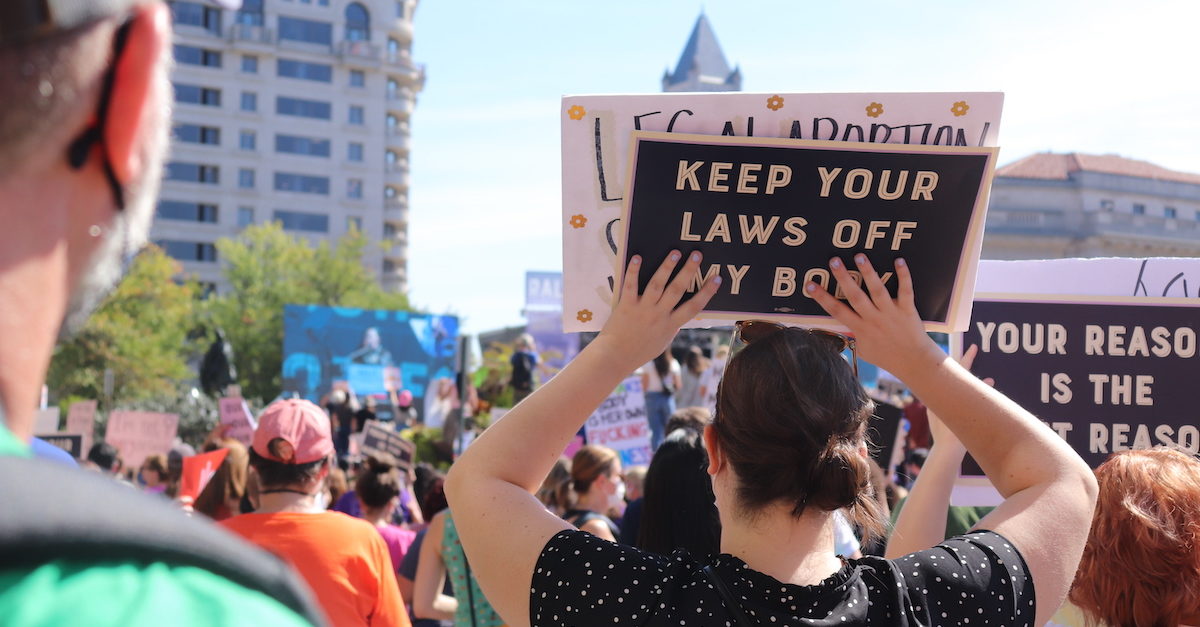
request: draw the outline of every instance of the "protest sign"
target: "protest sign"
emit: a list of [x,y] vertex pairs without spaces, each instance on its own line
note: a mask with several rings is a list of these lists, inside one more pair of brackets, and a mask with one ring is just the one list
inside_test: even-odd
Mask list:
[[[987,195],[996,152],[993,148],[903,146],[634,132],[631,187],[623,217],[627,232],[618,249],[623,268],[634,254],[648,260],[663,260],[671,250],[699,250],[705,257],[690,289],[697,289],[708,277],[722,276],[723,284],[701,315],[705,318],[733,320],[752,318],[829,326],[836,325],[803,287],[809,280],[820,284],[839,297],[845,296],[828,269],[829,258],[839,256],[853,268],[852,255],[865,253],[893,295],[897,287],[894,260],[903,256],[912,273],[918,311],[930,331],[962,330],[967,323],[986,210]],[[643,263],[639,273],[639,292],[649,281],[659,264]]]
[[257,427],[256,422],[246,402],[241,397],[225,397],[218,400],[218,406],[221,424],[229,426],[225,434],[248,446],[252,444],[254,431]]
[[624,467],[649,464],[652,454],[650,435],[644,395],[640,376],[631,376],[619,385],[614,391],[591,415],[585,424],[586,443],[590,445],[602,445],[613,449],[619,453]]
[[875,412],[868,421],[867,438],[869,453],[873,459],[888,475],[902,453],[903,446],[900,442],[901,425],[903,418],[903,409],[892,404],[876,400]]
[[407,472],[412,465],[415,452],[415,445],[402,437],[400,433],[389,426],[377,421],[367,421],[362,432],[361,452],[366,455],[375,454],[389,454],[395,458],[402,472]]
[[81,459],[85,452],[82,446],[83,436],[78,434],[60,433],[52,433],[54,434],[36,435],[36,437],[65,451],[71,455],[74,459]]
[[59,431],[59,407],[51,407],[44,409],[36,410],[34,428],[35,433],[54,433]]
[[80,401],[72,404],[68,411],[64,432],[82,434],[81,447],[85,454],[91,449],[95,426],[95,417],[97,406],[97,401]]
[[137,411],[116,410],[110,413],[105,440],[119,450],[125,467],[130,468],[140,467],[145,458],[149,455],[167,452],[173,444],[176,436],[179,419],[178,415],[174,414]]
[[228,453],[228,449],[221,448],[207,453],[184,458],[178,497],[189,497],[194,501],[216,473]]
[[[1194,415],[1194,374],[1197,357],[1197,309],[1195,300],[1151,298],[1111,298],[1104,301],[1091,297],[1057,298],[981,295],[976,303],[970,329],[963,334],[962,346],[979,345],[973,371],[980,377],[995,377],[995,387],[1047,423],[1093,468],[1100,464],[1113,452],[1164,445],[1195,455],[1200,451],[1200,423]],[[963,465],[963,476],[979,476],[983,472],[970,460]]]
[[[561,104],[563,167],[562,225],[564,260],[563,307],[564,329],[568,332],[600,330],[611,309],[613,289],[619,277],[618,243],[625,233],[621,216],[628,185],[631,132],[638,130],[697,134],[711,136],[766,137],[869,143],[953,146],[996,146],[1003,100],[1001,93],[917,93],[773,94],[739,93],[694,93],[565,97]],[[701,321],[699,327],[721,323]]]

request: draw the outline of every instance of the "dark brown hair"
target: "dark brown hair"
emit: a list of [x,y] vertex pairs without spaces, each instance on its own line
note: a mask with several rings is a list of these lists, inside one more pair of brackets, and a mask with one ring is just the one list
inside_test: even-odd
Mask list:
[[692,407],[686,407],[676,410],[669,418],[664,429],[664,434],[669,434],[678,429],[683,428],[690,429],[702,435],[705,427],[712,422],[712,415],[708,408],[694,406]]
[[573,488],[578,496],[588,492],[593,482],[599,477],[610,473],[615,463],[619,458],[618,454],[610,448],[598,445],[585,445],[578,450],[573,457],[571,464],[571,476]]
[[247,448],[237,440],[232,438],[225,438],[204,447],[206,453],[223,448],[229,450],[225,458],[209,482],[195,500],[194,507],[196,511],[215,518],[230,501],[240,500],[245,495],[249,463]]
[[551,511],[560,516],[568,510],[571,504],[571,469],[572,465],[570,460],[565,457],[560,456],[543,482],[536,495],[539,500]]
[[355,492],[365,508],[379,508],[386,505],[400,494],[402,485],[396,462],[392,456],[387,454],[367,456],[365,467],[355,482]]
[[810,505],[826,512],[844,508],[868,540],[884,534],[884,516],[871,484],[871,461],[861,453],[866,423],[875,407],[841,355],[836,339],[789,327],[759,339],[731,358],[718,392],[716,416],[713,423],[722,455],[729,461],[738,479],[737,496],[740,513],[753,516],[764,507],[776,503],[788,504],[793,516],[800,517]]
[[1117,452],[1095,470],[1099,488],[1095,515],[1069,598],[1091,618],[1112,625],[1166,625],[1195,624],[1200,615],[1200,462],[1181,451],[1160,449]]
[[[306,483],[317,478],[325,464],[329,462],[331,458],[326,458],[303,464],[291,464],[274,461],[261,456],[251,447],[249,451],[249,464],[258,473],[260,488],[269,489]],[[268,445],[273,449],[276,442],[283,439],[277,438]]]

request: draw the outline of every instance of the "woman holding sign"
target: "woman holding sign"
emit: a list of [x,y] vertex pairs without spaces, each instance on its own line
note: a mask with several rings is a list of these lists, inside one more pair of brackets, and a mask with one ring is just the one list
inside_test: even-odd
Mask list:
[[739,324],[742,348],[730,359],[721,388],[714,423],[705,430],[710,474],[722,524],[721,555],[700,562],[683,552],[668,558],[600,540],[549,514],[531,494],[579,426],[626,374],[661,351],[682,324],[696,316],[720,286],[716,276],[684,304],[679,302],[699,268],[700,256],[693,253],[675,279],[668,280],[682,256],[676,251],[660,266],[641,294],[637,288],[638,256],[632,260],[619,302],[602,333],[562,372],[484,434],[456,463],[446,484],[466,552],[486,594],[510,625],[595,624],[705,625],[796,624],[812,621],[835,624],[945,624],[1042,625],[1067,593],[1085,542],[1097,491],[1093,474],[1064,442],[1032,416],[946,357],[925,333],[913,302],[912,278],[902,260],[897,262],[898,297],[892,298],[865,257],[855,258],[867,291],[858,288],[839,258],[829,268],[847,293],[848,303],[839,302],[814,283],[804,287],[839,323],[852,330],[864,357],[902,378],[962,440],[1006,499],[974,532],[895,560],[872,557],[846,560],[833,552],[833,512],[843,509],[862,528],[876,534],[883,528],[882,511],[871,493],[864,433],[873,406],[841,354],[848,341],[838,335],[762,323]]

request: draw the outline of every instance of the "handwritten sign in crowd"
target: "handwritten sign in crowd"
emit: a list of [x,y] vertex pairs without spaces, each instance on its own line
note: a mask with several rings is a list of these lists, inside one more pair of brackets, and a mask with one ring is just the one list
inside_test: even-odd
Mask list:
[[235,439],[248,447],[252,445],[254,431],[257,427],[256,421],[246,402],[241,397],[225,397],[218,400],[218,406],[221,424],[229,426],[226,435]]
[[[702,314],[705,318],[744,319],[748,317],[812,324],[829,322],[827,314],[803,287],[810,280],[841,296],[843,292],[828,268],[829,260],[837,255],[850,265],[853,278],[862,283],[851,262],[855,252],[866,254],[890,291],[897,290],[895,260],[903,256],[912,272],[919,312],[931,331],[948,331],[965,329],[969,314],[974,276],[982,240],[988,190],[996,152],[991,148],[898,146],[635,132],[633,178],[624,218],[626,235],[620,249],[625,264],[635,254],[649,260],[663,260],[672,249],[703,252],[704,260],[691,285],[693,291],[711,277],[720,276],[724,283]],[[641,266],[638,289],[643,289],[659,265],[652,261]]]
[[117,448],[126,468],[139,468],[148,455],[164,453],[170,449],[177,434],[179,416],[175,414],[136,411],[116,410],[110,413],[105,440]]
[[[618,250],[627,228],[622,216],[632,183],[631,148],[633,131],[646,131],[744,138],[773,138],[916,146],[995,147],[997,141],[1003,97],[1000,93],[931,93],[773,94],[731,93],[582,96],[565,97],[561,102],[563,189],[562,224],[564,257],[563,318],[565,332],[598,331],[609,315],[623,262]],[[755,183],[765,189],[771,175],[768,165]],[[731,168],[729,182],[736,186],[741,172]],[[698,326],[710,326],[720,321],[701,321]],[[730,216],[732,229],[738,218]]]
[[589,417],[584,427],[585,436],[587,444],[602,445],[619,452],[623,466],[648,465],[652,454],[651,443],[644,394],[640,376],[634,376],[626,379]]

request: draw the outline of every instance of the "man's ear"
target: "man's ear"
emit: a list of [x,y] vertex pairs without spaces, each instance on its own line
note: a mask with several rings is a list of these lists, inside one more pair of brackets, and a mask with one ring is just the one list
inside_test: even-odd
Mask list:
[[148,133],[154,132],[155,108],[163,108],[169,94],[158,93],[163,86],[157,80],[156,71],[171,41],[171,29],[168,9],[164,2],[142,4],[134,12],[129,25],[128,39],[118,59],[104,129],[103,146],[119,182],[126,185],[140,176],[144,167],[142,149]]
[[725,463],[719,446],[718,439],[715,432],[715,428],[710,424],[705,426],[703,433],[703,437],[708,456],[709,461],[707,470],[708,474],[715,476],[721,469]]

